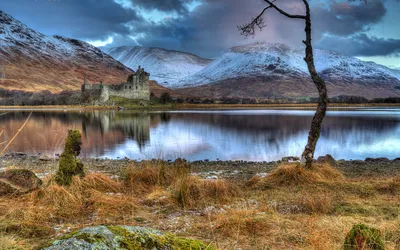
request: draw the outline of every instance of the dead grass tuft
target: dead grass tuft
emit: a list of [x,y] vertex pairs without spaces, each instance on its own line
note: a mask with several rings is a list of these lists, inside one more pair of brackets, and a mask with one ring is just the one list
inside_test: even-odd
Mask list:
[[194,176],[183,176],[180,178],[178,178],[172,187],[173,192],[173,196],[181,207],[188,208],[205,206],[207,204],[225,202],[234,197],[237,196],[239,190],[237,186],[231,183],[226,180],[203,180],[198,177]]
[[216,229],[226,237],[252,236],[261,236],[267,234],[269,230],[273,227],[273,223],[267,218],[265,213],[262,213],[255,210],[231,210],[226,214],[222,214],[217,216],[215,220],[216,222]]
[[302,211],[303,212],[311,214],[317,213],[322,214],[328,214],[333,210],[333,206],[334,204],[332,196],[331,196],[327,194],[314,194],[303,192],[300,197],[298,204]]
[[258,187],[281,186],[295,186],[300,185],[317,183],[324,182],[335,182],[344,181],[344,177],[340,171],[326,164],[320,165],[314,165],[312,169],[306,169],[299,164],[282,164],[274,171],[261,180],[256,186]]
[[15,237],[4,235],[0,235],[0,239],[1,247],[2,250],[22,250],[24,249],[20,244],[15,238]]

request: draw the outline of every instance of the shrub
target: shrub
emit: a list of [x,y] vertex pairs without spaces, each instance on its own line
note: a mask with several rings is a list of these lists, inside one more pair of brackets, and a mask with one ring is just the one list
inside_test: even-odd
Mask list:
[[80,153],[82,141],[81,136],[81,132],[78,130],[69,130],[68,133],[65,144],[64,152],[60,155],[59,168],[56,174],[55,181],[56,179],[57,184],[62,185],[70,185],[72,181],[72,177],[78,175],[83,177],[84,173],[83,164],[79,162],[79,160],[77,157]]
[[385,250],[384,245],[381,239],[381,235],[379,230],[374,228],[369,227],[363,224],[358,224],[353,226],[349,233],[347,235],[343,246],[345,250],[361,250],[365,249],[376,250]]
[[172,99],[169,93],[167,92],[165,92],[161,94],[160,98],[160,102],[164,104],[168,103],[172,101]]

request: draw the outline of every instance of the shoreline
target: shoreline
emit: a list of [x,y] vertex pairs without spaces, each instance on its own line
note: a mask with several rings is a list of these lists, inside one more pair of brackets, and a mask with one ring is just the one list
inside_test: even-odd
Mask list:
[[[293,104],[287,103],[289,104],[175,104],[167,105],[145,106],[140,106],[127,108],[123,108],[123,110],[185,110],[208,109],[252,109],[275,108],[309,108],[311,109],[317,107],[317,103],[297,104]],[[56,105],[51,106],[0,106],[0,110],[28,110],[26,111],[35,110],[118,110],[118,106],[78,106]],[[327,108],[349,108],[372,107],[400,107],[400,103],[372,103],[358,104],[336,103],[330,103]]]
[[[229,160],[223,161],[219,160],[215,161],[206,160],[188,161],[192,174],[197,175],[205,179],[229,179],[248,180],[255,176],[265,176],[274,170],[282,163],[299,162],[297,161],[286,161],[285,159],[290,159],[295,157],[284,157],[283,160],[267,162],[241,161],[243,160],[233,161]],[[381,157],[379,158],[367,158],[364,160],[345,160],[341,159],[335,161],[335,167],[342,172],[347,177],[352,178],[369,177],[373,176],[378,177],[389,177],[400,173],[400,158],[390,159]],[[0,161],[0,171],[9,167],[13,168],[16,167],[30,170],[42,176],[55,173],[58,168],[58,158],[41,157],[37,155],[29,155],[22,153],[12,153],[3,155]],[[161,162],[167,166],[171,165],[175,162],[168,160],[160,160],[156,159],[139,161],[127,158],[121,159],[84,158],[79,158],[88,172],[100,172],[112,175],[118,175],[125,171],[131,165],[140,165],[153,162]],[[321,163],[319,159],[314,162]]]

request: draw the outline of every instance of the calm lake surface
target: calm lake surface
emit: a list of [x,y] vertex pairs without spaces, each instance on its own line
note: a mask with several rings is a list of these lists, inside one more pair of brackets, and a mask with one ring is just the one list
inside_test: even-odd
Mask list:
[[[229,160],[270,161],[280,159],[284,156],[300,156],[305,145],[310,124],[314,111],[310,110],[272,109],[268,110],[222,110],[150,112],[142,113],[127,111],[34,111],[26,126],[8,148],[9,152],[43,153],[51,156],[62,151],[64,141],[67,129],[80,129],[83,133],[82,157],[97,157],[143,159],[159,158],[170,159],[181,157],[191,160]],[[350,108],[348,109],[330,109],[324,122],[317,149],[316,156],[330,154],[337,159],[364,159],[368,157],[387,157],[391,159],[400,157],[400,108]],[[4,129],[4,133],[0,136],[1,148],[12,138],[25,121],[30,111],[1,110],[0,115],[0,129]]]

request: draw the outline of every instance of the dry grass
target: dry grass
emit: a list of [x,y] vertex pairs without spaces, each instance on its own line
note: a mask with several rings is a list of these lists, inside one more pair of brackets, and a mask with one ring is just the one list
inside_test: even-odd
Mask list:
[[[319,165],[315,164],[312,169],[307,169],[303,167],[297,163],[292,164],[285,164],[281,165],[274,171],[268,175],[256,184],[258,187],[281,186],[294,186],[311,184],[325,182],[340,182],[344,181],[344,177],[340,171],[326,164]],[[253,180],[254,183],[257,180]]]
[[389,250],[400,249],[400,180],[399,176],[389,178],[371,177],[360,179],[344,179],[340,172],[325,165],[317,166],[312,170],[306,170],[296,165],[282,165],[265,178],[255,177],[251,180],[233,181],[223,179],[213,180],[202,179],[191,174],[189,166],[183,161],[168,164],[154,161],[130,166],[120,179],[114,179],[104,174],[90,173],[84,178],[75,177],[70,187],[59,187],[48,178],[40,189],[30,194],[17,197],[0,198],[0,242],[9,249],[30,249],[52,237],[63,234],[71,230],[92,225],[107,224],[121,224],[147,226],[213,242],[221,249],[340,249],[347,233],[354,224],[362,223],[379,229],[382,233],[382,239]]
[[238,192],[238,188],[234,184],[230,183],[225,180],[203,180],[198,177],[194,176],[188,176],[177,180],[174,184],[172,188],[174,197],[178,205],[185,208],[192,208],[206,206],[209,204],[220,203],[228,201],[233,197],[237,196]]
[[[238,193],[238,188],[225,180],[203,180],[195,176],[190,176],[190,168],[186,162],[179,159],[171,165],[166,166],[164,162],[149,162],[139,165],[132,165],[128,167],[125,173],[124,183],[127,190],[133,193],[145,193],[149,194],[148,201],[151,202],[161,193],[169,198],[168,200],[173,201],[178,205],[182,207],[189,208],[206,204],[212,201],[217,202],[227,201],[230,197],[234,197]],[[162,188],[167,188],[170,192],[166,196]]]
[[0,235],[0,242],[1,244],[0,249],[5,250],[20,250],[25,249],[20,245],[22,244],[16,241],[15,237],[4,235]]

